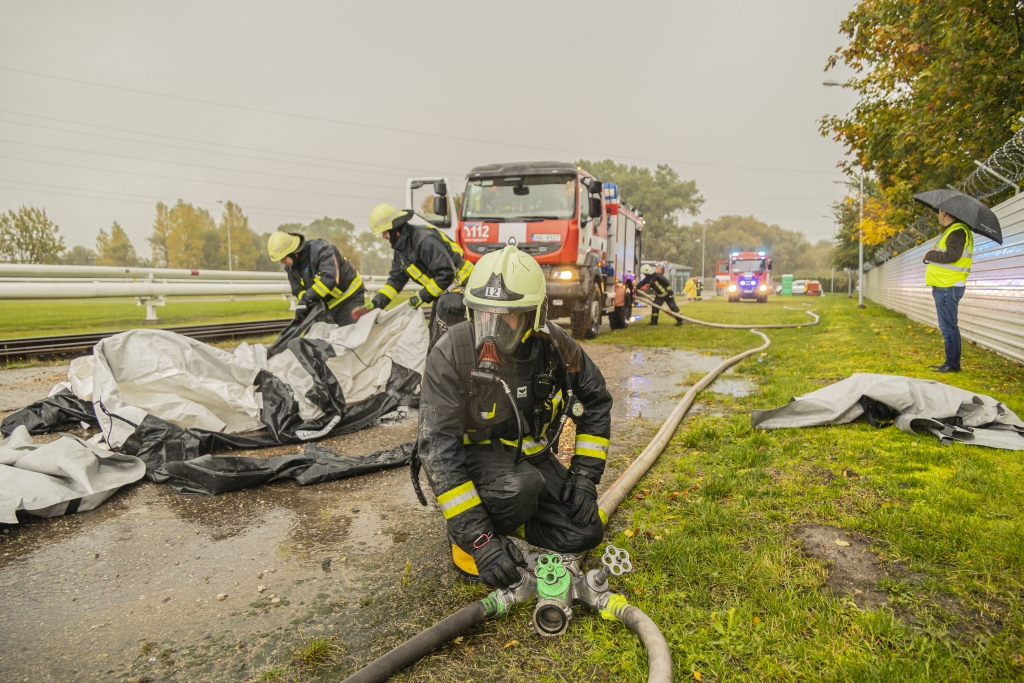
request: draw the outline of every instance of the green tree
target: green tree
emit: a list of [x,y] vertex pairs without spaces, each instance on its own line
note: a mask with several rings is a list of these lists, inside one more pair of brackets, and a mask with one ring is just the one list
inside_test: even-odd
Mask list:
[[134,267],[139,265],[139,258],[128,236],[118,223],[114,222],[109,235],[105,230],[100,229],[96,242],[97,248],[97,265],[110,266]]
[[594,162],[583,160],[576,161],[578,166],[586,170],[603,182],[615,182],[618,186],[621,197],[641,211],[645,222],[644,233],[644,256],[677,262],[692,246],[684,241],[686,237],[681,230],[679,221],[685,214],[696,215],[704,201],[694,180],[681,180],[678,173],[668,165],[659,164],[653,173],[649,168],[622,164],[608,159]]
[[228,265],[228,232],[230,229],[231,267],[235,270],[255,270],[260,261],[261,244],[258,237],[252,230],[246,217],[239,206],[229,201],[225,205],[219,228],[219,238],[222,249],[220,259],[224,264]]
[[361,258],[361,270],[364,274],[383,275],[389,274],[392,260],[393,252],[388,242],[370,232],[361,232],[356,239]]
[[162,202],[158,202],[156,206],[156,213],[152,235],[146,240],[151,244],[152,255],[151,262],[154,267],[163,268],[168,266],[167,238],[171,230],[169,211],[168,207]]
[[906,214],[915,212],[909,196],[915,192],[943,187],[969,174],[975,159],[983,159],[1003,144],[1020,125],[1017,120],[1024,111],[1024,2],[1019,0],[861,0],[839,26],[848,43],[829,58],[826,71],[842,62],[856,73],[845,85],[859,94],[859,102],[846,116],[826,116],[820,123],[821,133],[843,143],[852,157],[842,165],[849,170],[855,167],[874,173],[880,184],[880,193],[889,206],[888,223],[905,226]]
[[166,243],[167,266],[173,268],[220,269],[226,265],[221,259],[221,249],[220,238],[215,221],[205,209],[198,208],[179,199],[175,206],[167,212]]
[[301,234],[308,239],[322,239],[336,246],[340,251],[353,265],[357,270],[361,270],[361,254],[356,245],[355,225],[346,219],[324,217],[315,220],[306,225],[295,223],[282,224],[278,227],[279,231]]
[[700,273],[701,248],[698,240],[705,234],[707,241],[705,248],[705,277],[709,282],[715,271],[715,261],[726,261],[730,253],[736,251],[767,251],[773,260],[773,274],[776,279],[784,273],[791,273],[800,277],[812,277],[823,276],[829,272],[829,241],[822,241],[813,246],[802,233],[764,222],[752,216],[730,215],[681,227],[680,232],[685,243],[695,246],[682,262],[693,267],[695,276]]
[[12,210],[0,215],[0,262],[19,263],[57,264],[65,249],[64,240],[57,225],[50,220],[44,210],[30,205],[22,205],[17,212]]
[[65,252],[58,262],[62,265],[82,265],[91,266],[96,265],[97,257],[96,252],[89,248],[77,244],[75,247]]

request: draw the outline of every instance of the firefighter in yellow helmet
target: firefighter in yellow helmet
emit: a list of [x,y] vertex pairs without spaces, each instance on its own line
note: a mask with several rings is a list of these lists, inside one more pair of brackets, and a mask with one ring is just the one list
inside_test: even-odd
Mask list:
[[437,228],[427,223],[415,224],[410,221],[415,215],[412,211],[399,209],[383,202],[373,209],[370,216],[370,225],[373,233],[389,241],[393,250],[393,259],[388,281],[373,298],[369,307],[355,312],[356,319],[373,308],[385,308],[411,279],[423,287],[407,301],[414,308],[437,301],[432,309],[431,330],[431,342],[435,342],[446,327],[464,317],[460,291],[439,301],[445,293],[458,288],[465,283],[473,269],[473,264],[464,257],[463,249]]
[[[577,343],[561,327],[546,322],[546,278],[535,260],[512,245],[481,257],[466,285],[465,300],[470,320],[452,326],[428,354],[423,377],[419,421],[419,456],[446,522],[454,565],[467,578],[503,588],[519,581],[523,557],[509,536],[518,535],[531,544],[570,556],[596,547],[604,536],[603,520],[597,504],[597,486],[604,472],[609,445],[612,399],[600,370]],[[561,427],[569,416],[576,424],[575,452],[567,469],[556,458]]]
[[308,240],[301,234],[278,231],[271,235],[268,241],[268,252],[271,259],[284,265],[292,293],[298,300],[296,319],[301,321],[307,317],[313,304],[317,302],[323,302],[327,319],[341,326],[352,324],[354,320],[351,313],[364,304],[365,292],[360,274],[335,246],[321,239]]

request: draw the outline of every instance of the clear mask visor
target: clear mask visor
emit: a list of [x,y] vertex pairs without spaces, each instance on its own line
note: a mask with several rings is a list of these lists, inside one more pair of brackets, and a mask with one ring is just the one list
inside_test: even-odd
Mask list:
[[502,313],[478,310],[472,310],[472,317],[477,348],[479,349],[486,340],[492,340],[500,352],[511,354],[530,328],[535,311],[525,311]]

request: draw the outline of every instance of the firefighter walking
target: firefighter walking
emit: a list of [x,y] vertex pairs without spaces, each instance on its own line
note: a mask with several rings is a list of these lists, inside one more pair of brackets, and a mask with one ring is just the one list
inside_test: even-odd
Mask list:
[[[575,340],[559,327],[546,322],[545,276],[535,260],[512,245],[482,257],[466,284],[464,297],[470,320],[452,326],[429,353],[423,376],[419,428],[419,455],[446,522],[453,562],[463,576],[500,588],[519,582],[523,556],[509,537],[515,535],[536,546],[567,555],[584,552],[600,544],[605,529],[597,504],[597,486],[604,472],[609,445],[612,399],[600,371]],[[568,469],[555,458],[561,427],[570,415],[576,424],[575,450]]]
[[[670,281],[663,274],[658,272],[652,264],[641,264],[641,271],[642,277],[638,289],[652,291],[656,297],[648,325],[658,325],[660,310],[657,306],[666,305],[674,312],[678,313],[679,309],[676,303]],[[681,326],[684,322],[680,319],[676,319],[676,326]]]
[[301,234],[278,231],[271,235],[268,241],[268,252],[271,259],[284,265],[293,296],[298,298],[296,320],[305,319],[312,304],[322,300],[329,317],[340,327],[354,323],[353,312],[364,303],[365,291],[360,274],[350,262],[342,255],[337,247],[321,239],[308,240]]

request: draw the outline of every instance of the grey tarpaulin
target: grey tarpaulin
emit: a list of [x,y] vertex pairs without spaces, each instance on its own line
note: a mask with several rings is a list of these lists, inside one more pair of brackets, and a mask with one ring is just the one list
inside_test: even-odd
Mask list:
[[846,379],[819,390],[794,398],[786,405],[770,410],[752,410],[752,427],[764,429],[806,427],[843,424],[862,418],[876,424],[886,419],[893,420],[899,429],[908,433],[928,431],[945,443],[954,441],[1009,450],[1024,450],[1024,422],[1004,404],[990,397],[943,384],[937,381],[867,373],[857,373]]
[[121,487],[141,479],[146,473],[145,464],[137,457],[112,452],[67,434],[53,442],[41,445],[34,444],[27,428],[19,425],[8,438],[0,441],[0,523],[18,523],[17,512],[22,510],[39,517],[51,517],[94,509]]

